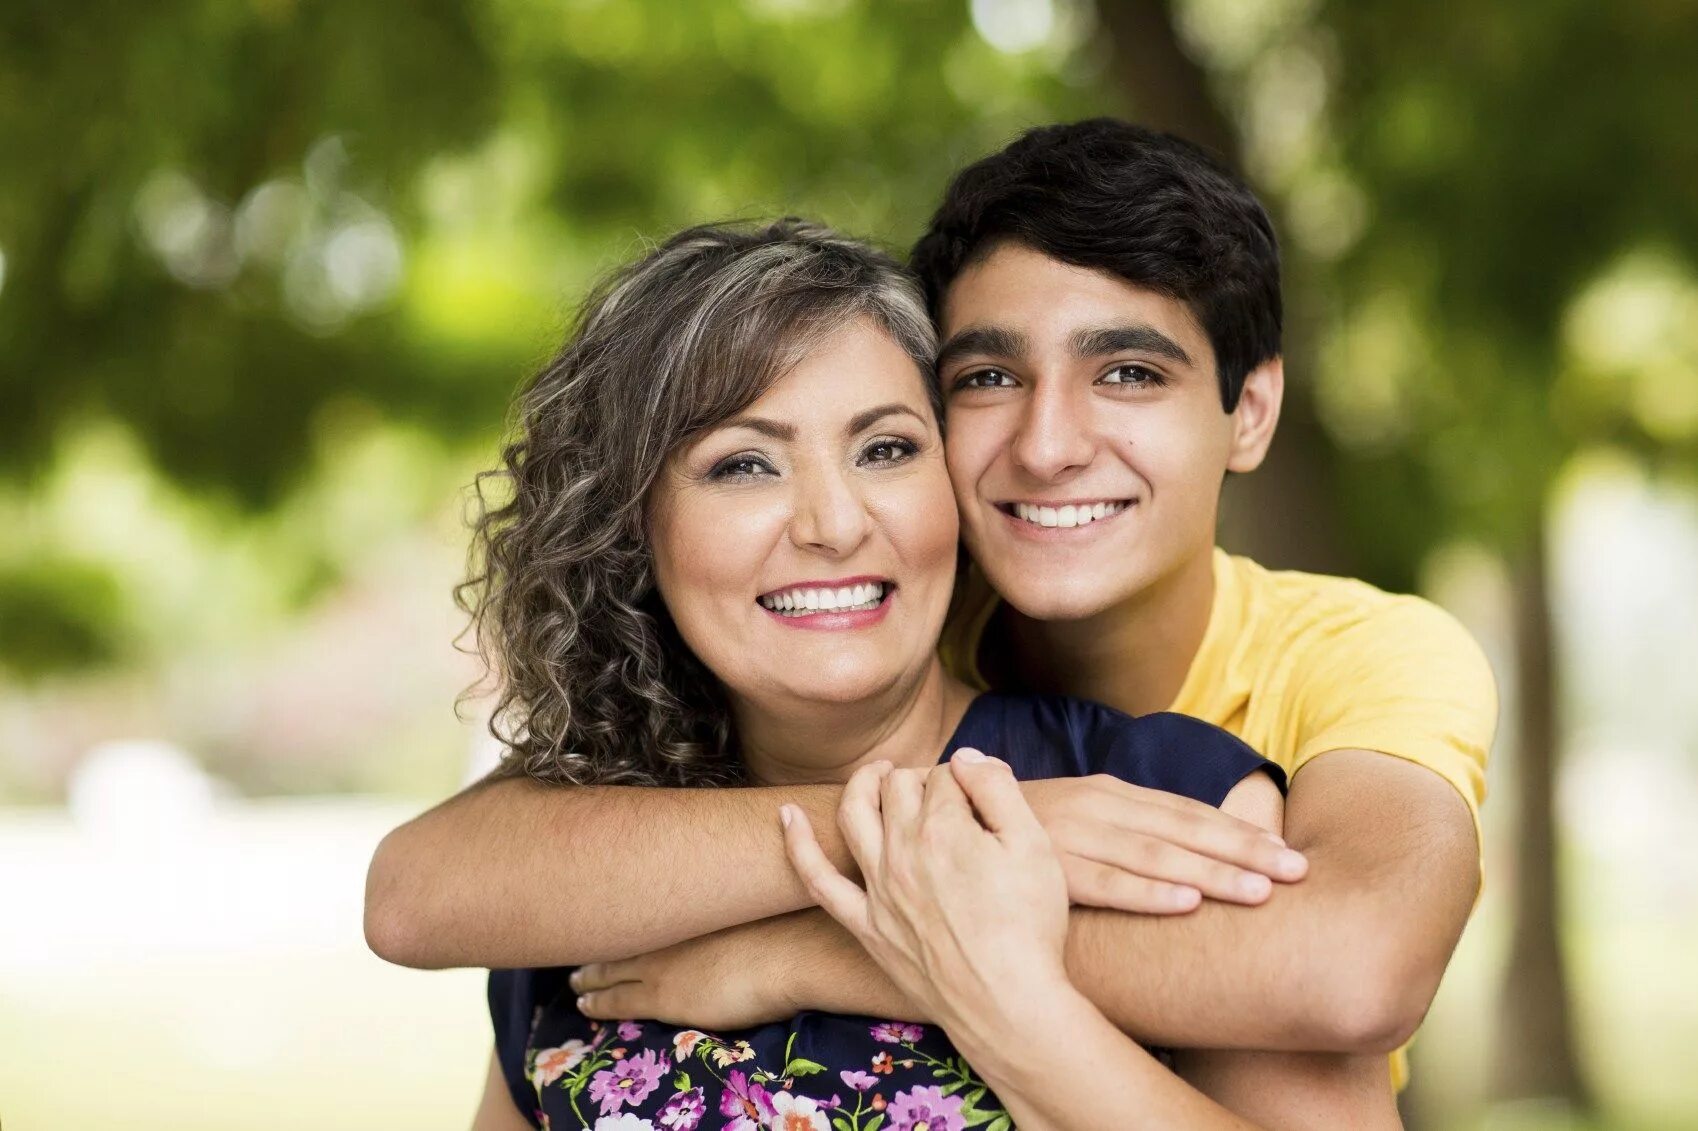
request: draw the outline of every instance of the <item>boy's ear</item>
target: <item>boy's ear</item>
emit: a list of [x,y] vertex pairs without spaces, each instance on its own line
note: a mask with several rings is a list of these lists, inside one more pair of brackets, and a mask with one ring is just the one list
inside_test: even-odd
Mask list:
[[1263,462],[1276,430],[1283,397],[1284,382],[1282,358],[1276,357],[1255,367],[1246,377],[1237,406],[1233,413],[1233,436],[1227,464],[1228,472],[1252,472]]

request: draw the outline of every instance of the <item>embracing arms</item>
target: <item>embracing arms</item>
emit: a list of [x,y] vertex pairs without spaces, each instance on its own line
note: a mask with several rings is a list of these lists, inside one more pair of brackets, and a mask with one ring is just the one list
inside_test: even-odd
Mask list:
[[[812,904],[785,859],[771,816],[785,802],[809,815],[828,859],[851,875],[854,864],[835,826],[841,786],[714,790],[550,787],[509,780],[476,787],[392,833],[379,848],[368,879],[367,934],[379,955],[411,965],[567,965],[625,959],[600,985],[621,985],[620,998],[593,1012],[709,1023],[700,1012],[748,1007],[700,1001],[700,994],[757,985],[768,996],[756,1014],[808,1007],[899,1016],[913,1012],[854,943],[817,911],[785,914]],[[1119,1026],[1142,1039],[1175,1046],[1360,1052],[1395,1048],[1420,1023],[1465,920],[1478,882],[1478,850],[1467,806],[1446,781],[1420,767],[1386,755],[1341,750],[1315,758],[1294,779],[1286,813],[1286,839],[1310,858],[1310,875],[1253,909],[1210,901],[1189,915],[1156,918],[1074,907],[1067,947],[1068,968],[1077,985]],[[1093,779],[1023,783],[1042,821],[1046,803],[1058,814],[1044,824],[1065,855],[1068,825],[1082,844],[1106,835],[1085,813],[1114,806],[1156,823],[1173,818],[1131,794],[1081,793]],[[1183,834],[1238,842],[1243,854],[1278,850],[1236,823]],[[1124,844],[1143,845],[1153,861],[1164,852],[1120,828]],[[1093,867],[1081,848],[1076,866]]]
[[[1479,876],[1475,836],[1467,806],[1448,783],[1425,769],[1385,755],[1342,751],[1315,758],[1294,779],[1285,810],[1285,835],[1311,862],[1307,880],[1279,888],[1261,908],[1243,908],[1211,902],[1188,915],[1160,918],[1073,907],[1065,951],[1070,980],[1120,1028],[1152,1044],[1185,1047],[1360,1053],[1385,1052],[1403,1043],[1425,1013],[1468,913]],[[904,999],[853,938],[816,910],[744,925],[623,961],[595,964],[580,972],[575,984],[591,992],[585,1012],[600,1017],[646,1016],[697,1024],[751,1024],[808,1008],[930,1021],[916,1003]]]

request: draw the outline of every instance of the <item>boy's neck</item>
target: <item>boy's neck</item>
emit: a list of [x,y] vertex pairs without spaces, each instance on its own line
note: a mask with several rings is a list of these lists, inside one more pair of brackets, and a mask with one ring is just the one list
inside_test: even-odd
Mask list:
[[1117,606],[1083,620],[1038,622],[1005,605],[999,616],[1010,656],[1016,657],[1012,674],[1022,687],[1095,700],[1135,716],[1169,709],[1180,692],[1208,628],[1214,597],[1213,546]]

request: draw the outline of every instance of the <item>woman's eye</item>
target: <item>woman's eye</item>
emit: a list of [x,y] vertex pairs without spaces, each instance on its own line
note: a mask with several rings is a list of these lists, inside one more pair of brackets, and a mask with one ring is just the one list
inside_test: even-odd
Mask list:
[[910,441],[897,439],[881,439],[869,444],[863,451],[861,462],[865,464],[886,464],[903,462],[914,455],[918,449],[916,445]]
[[1166,383],[1165,378],[1158,372],[1146,366],[1134,364],[1115,366],[1099,379],[1099,383],[1132,386],[1160,386]]
[[981,369],[963,375],[955,380],[952,387],[957,390],[1011,387],[1015,382],[1009,374],[997,369]]
[[774,473],[771,467],[763,460],[757,457],[746,455],[739,455],[728,458],[716,465],[710,473],[710,478],[718,480],[727,479],[747,479]]

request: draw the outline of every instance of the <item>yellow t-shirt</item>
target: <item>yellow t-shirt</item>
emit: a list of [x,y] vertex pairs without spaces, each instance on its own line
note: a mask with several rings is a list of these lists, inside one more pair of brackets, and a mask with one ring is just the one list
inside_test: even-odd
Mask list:
[[[1479,646],[1451,615],[1419,597],[1389,594],[1358,580],[1265,569],[1249,559],[1214,550],[1215,594],[1206,633],[1171,709],[1223,727],[1293,775],[1312,757],[1338,749],[1364,749],[1403,758],[1431,769],[1453,785],[1469,807],[1478,837],[1488,752],[1495,732],[1498,706],[1494,676]],[[984,688],[977,661],[979,641],[1000,600],[975,569],[963,581],[939,648],[945,663],[959,678]],[[1400,1089],[1408,1077],[1404,1049],[1392,1055],[1393,1084]]]

